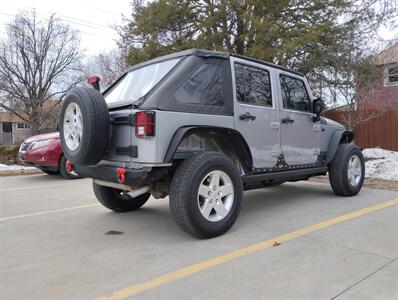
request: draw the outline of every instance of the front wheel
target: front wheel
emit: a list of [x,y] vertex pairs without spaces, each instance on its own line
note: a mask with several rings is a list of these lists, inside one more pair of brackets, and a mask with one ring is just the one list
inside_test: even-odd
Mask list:
[[150,193],[146,193],[134,198],[133,198],[123,191],[109,187],[103,186],[96,184],[93,180],[93,190],[96,197],[99,202],[105,207],[116,212],[124,212],[136,210],[138,209],[146,203],[150,197]]
[[365,164],[363,155],[359,147],[354,144],[340,144],[334,157],[332,162],[329,167],[329,181],[334,192],[338,195],[347,197],[356,195],[362,187],[365,175]]
[[218,236],[224,233],[230,229],[236,220],[240,211],[242,195],[242,184],[239,172],[233,161],[228,157],[221,153],[213,152],[204,152],[184,161],[179,167],[173,177],[170,187],[170,209],[178,226],[187,233],[199,238],[208,238]]

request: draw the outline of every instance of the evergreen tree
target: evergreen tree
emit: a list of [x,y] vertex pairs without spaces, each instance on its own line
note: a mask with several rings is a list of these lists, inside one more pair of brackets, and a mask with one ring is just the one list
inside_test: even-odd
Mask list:
[[125,51],[128,63],[132,64],[164,54],[195,47],[205,49],[226,51],[249,56],[293,67],[301,71],[306,72],[321,64],[331,65],[343,51],[347,42],[353,46],[357,43],[361,43],[363,36],[374,26],[380,24],[393,9],[393,1],[373,0],[317,0],[313,1],[303,0],[253,0],[249,1],[209,0],[190,1],[186,0],[159,0],[144,4],[144,1],[134,1],[131,18],[124,27],[118,28],[121,36],[120,46]]

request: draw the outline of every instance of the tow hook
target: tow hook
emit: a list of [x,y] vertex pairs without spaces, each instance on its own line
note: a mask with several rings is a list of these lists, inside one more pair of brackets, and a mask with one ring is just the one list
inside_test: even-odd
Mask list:
[[66,170],[69,175],[73,170],[73,166],[70,162],[70,161],[67,160],[66,163]]
[[125,179],[126,169],[121,167],[119,168],[117,168],[116,171],[118,178],[120,183],[123,184],[125,183]]

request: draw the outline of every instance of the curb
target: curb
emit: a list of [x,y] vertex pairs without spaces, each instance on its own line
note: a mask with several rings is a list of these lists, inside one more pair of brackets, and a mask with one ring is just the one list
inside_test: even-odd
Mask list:
[[0,177],[10,176],[27,175],[39,174],[43,174],[44,172],[39,169],[23,169],[19,170],[6,170],[0,171]]

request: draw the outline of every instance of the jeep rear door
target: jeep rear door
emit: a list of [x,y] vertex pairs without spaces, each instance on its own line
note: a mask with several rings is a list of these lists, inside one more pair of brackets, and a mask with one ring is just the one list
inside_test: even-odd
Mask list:
[[276,70],[279,90],[279,103],[281,108],[280,117],[280,125],[281,145],[284,158],[286,162],[289,166],[298,165],[301,167],[306,167],[310,166],[316,162],[319,154],[319,122],[314,123],[313,118],[315,116],[311,111],[311,103],[312,105],[310,90],[306,81],[300,76],[279,70]]
[[264,169],[273,167],[276,165],[280,151],[278,124],[279,115],[275,98],[276,91],[273,82],[273,69],[267,66],[237,58],[231,57],[231,64],[234,92],[234,116],[235,128],[242,134],[250,149],[253,159],[253,165],[260,172],[267,171]]

